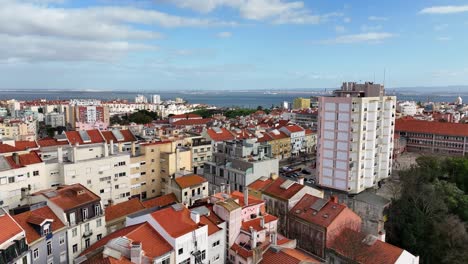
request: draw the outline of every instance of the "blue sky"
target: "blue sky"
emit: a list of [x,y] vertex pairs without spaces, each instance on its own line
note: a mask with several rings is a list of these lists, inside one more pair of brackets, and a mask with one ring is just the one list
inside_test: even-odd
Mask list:
[[148,90],[256,89],[330,88],[339,86],[342,81],[382,81],[385,68],[387,87],[468,85],[468,1],[456,0],[373,0],[346,1],[336,0],[293,1],[281,0],[37,0],[3,0],[0,9],[0,89],[106,89],[143,91]]

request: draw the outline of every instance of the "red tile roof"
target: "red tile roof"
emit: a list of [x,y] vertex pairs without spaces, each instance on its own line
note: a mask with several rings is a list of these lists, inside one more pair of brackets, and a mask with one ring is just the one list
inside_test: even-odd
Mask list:
[[200,115],[191,113],[187,113],[189,114],[184,114],[174,115],[169,118],[175,119],[182,118],[188,119],[191,118],[203,118]]
[[193,231],[197,229],[200,226],[192,220],[190,216],[190,211],[185,207],[181,205],[182,209],[180,211],[176,211],[173,207],[169,207],[153,212],[151,215],[161,226],[168,234],[174,238],[176,238]]
[[271,178],[269,178],[265,180],[259,179],[258,179],[250,184],[249,186],[248,184],[248,188],[251,189],[259,191],[263,190],[266,187],[270,184],[274,182],[273,181]]
[[206,216],[202,215],[200,218],[200,223],[208,226],[208,235],[210,236],[215,233],[221,230],[221,228],[220,228],[214,223]]
[[19,151],[19,149],[8,144],[0,143],[0,153],[10,153]]
[[[252,220],[242,222],[242,226],[241,228],[246,231],[249,231],[251,226],[254,230],[259,231],[266,229],[261,227],[261,221],[260,217],[258,217]],[[278,219],[277,217],[269,214],[265,214],[264,217],[265,224],[275,221],[279,220]]]
[[108,222],[128,215],[142,210],[146,208],[145,207],[141,201],[137,198],[133,199],[131,199],[127,201],[107,207],[105,210],[105,216],[106,222]]
[[4,213],[6,214],[0,216],[0,225],[1,229],[0,236],[0,244],[1,244],[7,241],[13,237],[17,235],[23,231],[19,224],[15,221],[13,219],[10,215],[4,212],[0,211],[0,213]]
[[90,144],[101,143],[105,142],[105,141],[99,130],[95,129],[93,130],[86,130],[87,133],[90,139],[90,142],[85,143],[81,137],[78,131],[69,131],[65,132],[67,137],[69,141],[72,145],[76,145],[77,143],[81,145],[84,144]]
[[38,146],[35,141],[15,141],[15,146],[17,149],[24,150],[38,148]]
[[210,128],[206,131],[211,140],[216,141],[220,141],[233,140],[235,139],[233,135],[225,128],[218,128],[220,129],[220,133],[218,133],[214,130]]
[[176,121],[171,124],[174,126],[183,126],[200,125],[205,125],[213,120],[211,118],[207,118],[205,119],[185,119]]
[[[383,242],[377,239],[374,244],[370,245],[363,243],[363,241],[366,237],[366,235],[351,229],[347,228],[342,230],[341,234],[335,238],[331,245],[331,249],[332,249],[341,255],[352,259],[362,264],[372,264],[376,263],[381,264],[394,264],[403,252],[403,249],[399,248],[388,243]],[[348,246],[351,242],[353,244],[352,249]]]
[[175,179],[176,182],[178,186],[182,189],[183,189],[195,186],[200,185],[207,181],[205,178],[199,175],[194,174],[192,175],[188,175],[179,177]]
[[324,263],[316,259],[312,256],[308,255],[305,253],[296,249],[283,248],[278,251],[276,251],[271,248],[265,252],[262,259],[259,263],[262,264],[269,264],[273,263],[290,264],[309,263],[313,264],[317,263]]
[[67,145],[69,144],[68,140],[60,141],[54,138],[46,138],[38,140],[38,145],[41,147],[57,146],[60,145]]
[[285,128],[292,133],[296,132],[300,132],[305,130],[301,127],[297,125],[288,125],[283,127]]
[[341,204],[330,201],[328,201],[318,212],[310,208],[317,201],[322,199],[308,194],[305,194],[299,202],[290,210],[290,214],[300,218],[308,222],[324,227],[328,227],[336,218],[340,217],[340,214],[345,210],[349,210],[346,206]]
[[137,141],[137,140],[130,130],[120,130],[120,132],[122,135],[124,139],[120,141],[117,140],[117,139],[112,132],[113,131],[101,131],[102,135],[107,143],[109,144],[111,140],[115,143],[122,142],[130,142]]
[[146,208],[150,208],[157,207],[157,206],[162,207],[176,203],[177,203],[177,199],[174,193],[170,193],[170,194],[163,195],[159,197],[152,198],[148,200],[142,202],[143,204]]
[[281,131],[277,130],[280,133],[274,133],[273,131],[269,131],[268,134],[272,139],[272,140],[276,140],[280,139],[289,138],[289,136],[285,133]]
[[263,194],[284,200],[288,200],[298,193],[305,186],[296,182],[292,183],[292,185],[286,189],[282,189],[281,185],[288,180],[283,178],[279,178],[275,180],[269,185],[267,186],[262,190]]
[[47,205],[38,209],[32,211],[28,211],[14,216],[13,217],[18,224],[23,228],[26,233],[26,238],[28,243],[31,243],[41,238],[41,234],[38,231],[34,225],[40,225],[45,219],[49,219],[53,220],[51,224],[51,228],[52,232],[54,232],[64,227],[65,225],[59,218]]
[[439,122],[433,122],[420,120],[400,119],[395,120],[395,131],[402,132],[408,132],[419,133],[432,134],[452,136],[463,136],[468,137],[468,124],[457,123]]
[[[75,184],[71,185],[65,186],[60,186],[56,191],[46,190],[32,194],[35,195],[42,195],[49,198],[47,199],[52,202],[64,210],[72,209],[89,203],[96,202],[100,201],[100,197],[89,190],[85,187],[80,184]],[[48,195],[52,192],[55,196]]]
[[22,154],[18,154],[19,158],[19,164],[16,164],[14,160],[13,155],[4,157],[5,159],[9,164],[12,169],[17,168],[24,167],[28,165],[35,164],[43,162],[42,160],[36,152],[29,152],[31,153]]
[[126,227],[108,235],[96,242],[79,255],[82,256],[94,251],[104,246],[111,240],[120,237],[125,237],[134,242],[141,242],[143,250],[146,256],[153,258],[161,256],[173,250],[170,244],[148,223],[146,222],[139,224],[135,225]]
[[[239,205],[243,207],[246,206],[244,202],[244,194],[238,191],[234,191],[230,194],[232,198],[240,200],[239,201]],[[250,195],[248,197],[248,204],[247,206],[255,205],[257,204],[264,203],[264,201],[260,199],[254,197]]]

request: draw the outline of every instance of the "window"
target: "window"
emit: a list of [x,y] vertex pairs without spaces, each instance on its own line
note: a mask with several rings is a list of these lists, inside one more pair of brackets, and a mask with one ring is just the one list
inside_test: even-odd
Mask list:
[[84,220],[86,220],[88,217],[88,209],[87,208],[83,208],[82,211],[82,215]]
[[15,177],[13,176],[9,177],[8,178],[8,182],[10,183],[14,183],[15,181]]
[[33,176],[39,176],[39,171],[35,170],[37,171],[33,171]]
[[43,229],[43,234],[44,236],[50,233],[50,224],[44,224]]
[[181,264],[189,264],[190,262],[190,258],[188,258],[183,261],[179,263]]
[[206,257],[206,250],[203,250],[201,253],[201,258],[203,261]]
[[187,196],[189,194],[186,192],[184,192],[184,196]]
[[72,231],[72,237],[76,237],[77,235],[77,228],[73,228]]
[[169,264],[170,262],[170,258],[167,258],[163,260],[162,259],[161,264]]
[[96,222],[96,226],[99,227],[102,225],[102,220],[101,219],[97,219]]
[[0,180],[0,184],[2,184],[2,185],[7,183],[7,177],[1,177]]
[[213,247],[215,247],[219,245],[220,243],[219,239],[218,241],[217,241],[213,243]]
[[96,204],[95,207],[95,215],[97,216],[101,214],[101,210],[100,205]]
[[101,240],[102,238],[102,234],[98,234],[97,236],[97,240]]
[[179,248],[178,251],[178,255],[184,254],[183,253],[183,248]]
[[34,249],[33,254],[33,259],[35,260],[39,258],[39,251],[36,247],[36,249]]
[[78,250],[78,245],[76,244],[74,244],[72,248],[73,249],[73,253],[76,253]]
[[89,238],[85,240],[85,248],[88,248],[90,245],[90,239]]
[[85,225],[85,232],[89,232],[90,230],[90,225],[91,224],[87,223]]
[[92,180],[87,180],[87,184],[90,185],[92,184]]
[[62,263],[66,262],[67,258],[65,250],[64,252],[61,252],[60,257],[60,262]]
[[52,248],[51,241],[48,241],[47,244],[47,254],[49,257],[52,253]]
[[65,236],[63,233],[61,236],[60,234],[59,240],[59,244],[62,245],[65,243]]

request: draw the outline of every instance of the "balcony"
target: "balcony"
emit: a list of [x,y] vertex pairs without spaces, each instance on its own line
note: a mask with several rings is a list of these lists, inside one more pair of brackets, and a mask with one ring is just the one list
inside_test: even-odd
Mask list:
[[83,234],[83,238],[85,238],[90,237],[93,233],[93,231],[91,230],[87,230],[89,231],[85,231]]

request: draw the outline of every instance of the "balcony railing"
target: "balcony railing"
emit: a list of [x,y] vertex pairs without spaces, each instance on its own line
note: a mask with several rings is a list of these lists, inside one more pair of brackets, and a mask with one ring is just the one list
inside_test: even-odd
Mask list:
[[85,231],[83,234],[83,238],[85,238],[90,237],[93,233],[93,231],[91,230],[87,230],[89,231]]

